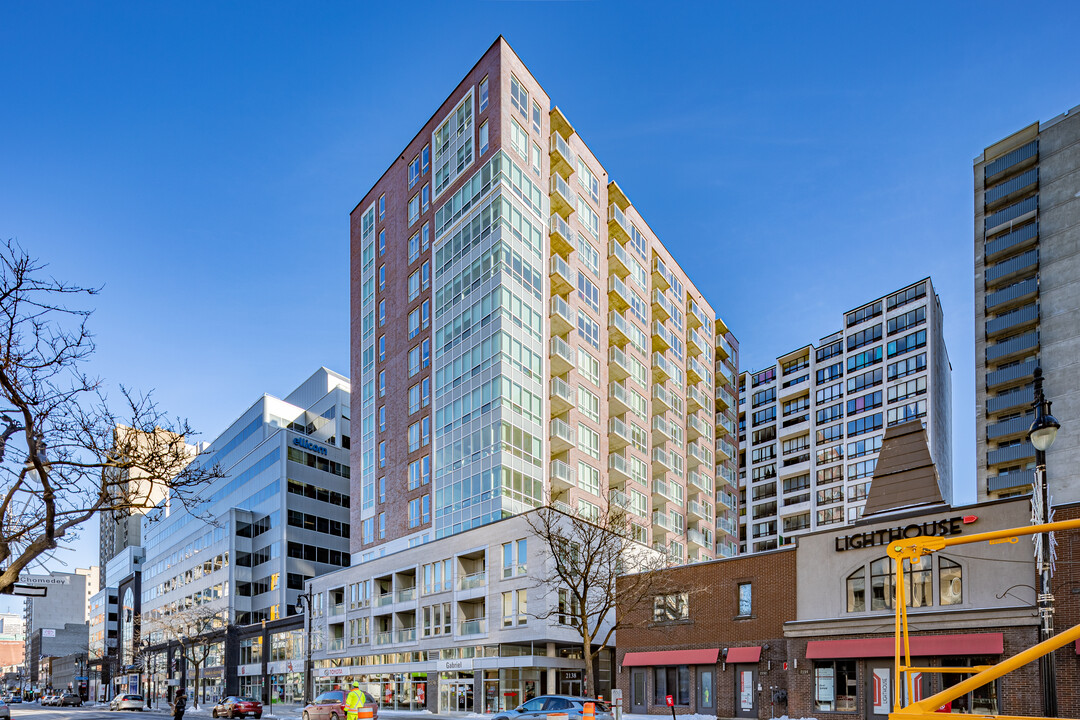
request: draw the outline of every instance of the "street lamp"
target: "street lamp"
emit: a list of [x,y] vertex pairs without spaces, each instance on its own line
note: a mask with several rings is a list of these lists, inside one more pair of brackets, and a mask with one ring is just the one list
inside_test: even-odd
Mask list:
[[305,653],[304,674],[304,692],[303,697],[306,705],[312,696],[310,691],[311,681],[311,630],[310,615],[312,604],[312,592],[310,586],[306,592],[299,594],[297,598],[297,606],[304,614],[304,623],[305,627],[304,642]]
[[149,637],[141,640],[141,645],[144,663],[145,673],[145,689],[144,687],[146,707],[152,710],[152,698],[153,694],[152,687],[152,677],[149,651],[151,644]]
[[[1034,398],[1032,406],[1036,416],[1027,436],[1035,450],[1036,468],[1036,485],[1032,492],[1033,523],[1044,524],[1050,522],[1052,517],[1046,472],[1046,452],[1053,443],[1061,424],[1050,414],[1051,402],[1047,401],[1043,389],[1043,374],[1040,366],[1034,369]],[[1054,599],[1051,589],[1052,559],[1052,532],[1039,535],[1037,565],[1040,576],[1040,590],[1038,594],[1038,601],[1040,620],[1040,641],[1047,640],[1054,635],[1053,619]],[[1058,716],[1055,658],[1051,651],[1040,658],[1040,665],[1045,717],[1054,717]]]

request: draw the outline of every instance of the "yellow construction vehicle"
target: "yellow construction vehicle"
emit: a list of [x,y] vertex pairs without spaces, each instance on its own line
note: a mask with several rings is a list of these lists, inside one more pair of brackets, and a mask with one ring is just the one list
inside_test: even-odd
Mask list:
[[[889,714],[890,720],[912,720],[916,718],[939,720],[942,716],[937,710],[964,695],[1008,673],[1080,638],[1080,625],[1075,626],[1031,647],[995,665],[968,667],[916,667],[911,665],[906,593],[904,582],[904,560],[914,564],[924,555],[957,545],[980,543],[1017,542],[1019,537],[1046,532],[1080,529],[1080,520],[1071,520],[977,534],[968,536],[919,537],[889,542],[888,555],[895,561],[896,571],[895,664],[896,678],[904,678],[907,699],[913,697],[912,673],[974,673],[972,676],[932,696],[901,706],[901,693],[897,693],[893,712]],[[1018,716],[990,715],[972,715],[999,720],[1021,720]],[[1022,720],[1039,720],[1026,717]]]

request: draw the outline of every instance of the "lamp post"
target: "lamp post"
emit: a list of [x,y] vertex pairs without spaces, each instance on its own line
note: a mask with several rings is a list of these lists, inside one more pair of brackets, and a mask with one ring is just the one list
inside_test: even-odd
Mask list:
[[[1035,450],[1036,466],[1036,484],[1032,492],[1033,521],[1042,524],[1049,522],[1052,516],[1046,471],[1046,452],[1055,440],[1061,424],[1050,414],[1051,402],[1047,401],[1043,389],[1043,375],[1040,366],[1034,369],[1034,398],[1032,406],[1036,416],[1027,436]],[[1038,606],[1040,618],[1040,641],[1047,640],[1054,635],[1053,619],[1054,599],[1051,589],[1053,533],[1044,533],[1039,536],[1037,563],[1040,579]],[[1041,656],[1040,664],[1045,717],[1058,717],[1055,658],[1052,652]]]
[[311,629],[310,616],[312,600],[312,592],[310,586],[305,592],[298,595],[297,600],[297,607],[301,609],[304,614],[304,647],[305,651],[304,674],[304,689],[303,698],[306,705],[312,696],[310,691],[311,681]]
[[149,650],[151,645],[150,638],[145,638],[141,642],[145,673],[145,685],[144,690],[146,706],[148,709],[152,709],[152,698],[153,694],[152,687],[152,677],[150,659],[150,654]]

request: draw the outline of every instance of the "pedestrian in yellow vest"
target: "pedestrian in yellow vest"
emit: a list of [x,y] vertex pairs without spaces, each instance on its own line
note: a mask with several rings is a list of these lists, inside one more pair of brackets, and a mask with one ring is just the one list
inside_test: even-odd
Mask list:
[[347,716],[346,720],[358,720],[358,711],[365,706],[367,701],[366,694],[360,689],[360,685],[358,681],[352,681],[352,688],[348,694],[345,705],[345,708]]

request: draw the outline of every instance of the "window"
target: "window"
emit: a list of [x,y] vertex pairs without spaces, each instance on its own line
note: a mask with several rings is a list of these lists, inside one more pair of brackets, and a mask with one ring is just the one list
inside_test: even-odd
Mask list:
[[481,81],[479,85],[479,111],[482,112],[488,107],[489,97],[489,91],[488,78],[486,75]]
[[887,422],[890,427],[894,425],[925,416],[927,412],[927,407],[926,400],[919,400],[915,402],[889,409],[887,413]]
[[386,250],[386,236],[385,229],[379,231],[379,252],[380,256],[384,254]]
[[421,153],[421,173],[425,175],[428,171],[430,166],[430,145],[425,145]]
[[883,417],[882,413],[865,416],[848,422],[847,427],[847,433],[848,437],[852,437],[881,429],[882,425]]
[[386,356],[386,349],[385,336],[380,336],[378,342],[378,352],[379,362],[385,362]]
[[386,319],[386,315],[385,300],[380,300],[378,307],[379,322],[378,323],[380,327],[385,325]]
[[516,121],[511,119],[511,144],[513,148],[523,159],[528,160],[529,139],[527,134]]
[[847,351],[851,351],[882,339],[882,326],[879,322],[878,324],[855,333],[848,337],[847,342]]
[[409,350],[409,376],[411,377],[418,373],[420,369],[420,347],[416,346]]
[[583,187],[595,203],[599,204],[599,184],[596,177],[584,161],[578,157],[578,171],[577,176],[579,184]]
[[883,373],[881,368],[877,368],[849,379],[847,382],[848,393],[858,392],[865,389],[882,384],[882,377]]
[[655,690],[654,705],[666,706],[666,696],[671,695],[676,706],[688,706],[690,702],[690,671],[689,666],[681,666],[659,667],[654,668],[654,686]]
[[925,394],[927,390],[927,379],[925,375],[905,382],[888,387],[888,399],[890,403],[903,401],[911,397]]
[[837,363],[817,370],[817,383],[822,384],[830,381],[843,375],[843,370],[842,363]]
[[540,105],[534,101],[532,105],[532,129],[535,134],[541,135],[541,123],[542,111]]
[[843,411],[841,402],[836,404],[816,411],[816,422],[819,424],[830,422],[843,416]]
[[906,353],[926,345],[926,330],[920,330],[904,337],[888,343],[888,357],[892,357]]
[[889,319],[887,324],[888,330],[888,335],[893,335],[919,325],[925,322],[926,305],[924,305],[896,317]]
[[411,189],[417,182],[420,176],[420,158],[419,154],[409,163],[408,174],[408,188]]
[[591,345],[595,348],[599,349],[599,325],[583,311],[579,309],[577,327],[579,336],[583,338]]
[[410,263],[418,259],[420,253],[419,244],[419,233],[414,233],[408,242],[408,262]]
[[577,233],[577,243],[581,261],[591,271],[594,276],[599,277],[599,253],[581,233]]
[[960,564],[942,556],[937,556],[938,570],[939,605],[957,605],[963,603],[962,570]]
[[849,464],[848,469],[849,480],[856,480],[868,477],[872,477],[876,466],[877,459],[864,460],[857,463]]
[[425,224],[422,228],[422,232],[421,251],[425,251],[428,249],[430,242],[430,224]]
[[752,418],[754,427],[770,422],[775,422],[777,410],[775,405],[754,413],[753,413]]
[[857,414],[873,408],[881,407],[883,403],[883,392],[879,390],[848,401],[847,406],[847,413],[849,416]]
[[855,458],[880,451],[883,436],[880,435],[847,444],[847,451],[849,458]]
[[772,387],[765,390],[754,393],[752,397],[752,407],[756,408],[757,407],[764,404],[775,401],[776,397],[776,388]]
[[856,661],[852,660],[814,662],[815,711],[831,712],[855,712],[857,708],[856,700],[857,694]]
[[882,350],[881,346],[877,346],[848,358],[847,365],[848,372],[852,372],[877,363],[882,362]]
[[925,369],[926,367],[926,353],[920,353],[920,354],[889,364],[887,370],[887,377],[890,381],[895,380]]
[[600,434],[584,425],[578,424],[578,449],[595,459],[599,459],[600,448],[599,435]]
[[386,386],[385,371],[379,371],[379,396],[384,398],[386,391]]
[[748,617],[752,615],[752,583],[738,583],[738,615],[741,617]]
[[420,198],[418,194],[412,196],[408,204],[408,221],[411,226],[414,223],[418,220],[420,211]]
[[379,409],[378,416],[379,432],[385,432],[386,428],[385,413],[385,406],[381,406]]
[[577,287],[578,295],[594,312],[599,313],[600,309],[599,300],[599,290],[597,286],[589,280],[587,276],[582,272],[578,270]]
[[420,288],[420,275],[419,271],[415,271],[408,277],[408,300],[410,302],[419,296]]
[[773,367],[755,374],[752,377],[752,387],[757,387],[760,385],[773,381],[776,377],[776,368]]
[[487,152],[489,148],[489,142],[488,123],[486,120],[480,125],[479,132],[479,153],[483,154]]
[[420,309],[418,307],[408,314],[408,338],[411,339],[420,333]]
[[535,141],[532,145],[532,158],[531,165],[534,172],[538,177],[541,172],[542,152],[540,147]]
[[579,222],[590,231],[592,235],[595,239],[599,239],[599,217],[596,213],[580,194],[576,197],[578,198],[577,207],[579,215]]
[[380,265],[378,273],[378,287],[379,291],[384,291],[386,282],[386,274],[385,265]]
[[668,622],[688,619],[689,615],[688,606],[688,593],[683,592],[658,595],[654,597],[654,605],[653,622]]
[[529,100],[528,93],[517,78],[511,74],[511,103],[513,108],[517,109],[523,119],[528,119],[528,104]]
[[425,212],[429,209],[430,203],[430,184],[425,184],[421,189],[421,211]]
[[922,282],[915,286],[908,288],[893,295],[887,298],[887,309],[891,311],[895,308],[906,304],[926,295],[926,283]]
[[471,90],[446,117],[433,133],[434,163],[434,192],[436,197],[449,187],[474,160],[473,94]]
[[837,465],[822,469],[817,470],[817,484],[822,485],[843,480],[843,465]]
[[820,363],[825,360],[840,354],[843,352],[843,344],[840,340],[816,350],[816,361]]
[[816,432],[816,441],[819,443],[825,443],[842,438],[843,436],[843,428],[841,424],[837,424],[826,428],[818,429]]
[[527,591],[523,589],[522,590],[502,592],[503,627],[512,627],[515,625],[525,625],[527,622]]
[[596,495],[600,495],[600,475],[599,470],[579,460],[578,467],[578,485],[581,489]]
[[895,575],[895,568],[890,558],[883,558],[870,563],[871,593],[871,610],[881,610],[893,608],[895,593],[893,586]]
[[881,300],[846,315],[847,328],[859,324],[874,317],[880,316],[882,312],[882,304]]
[[381,194],[379,199],[378,206],[378,214],[379,220],[383,220],[385,216],[385,194]]
[[600,404],[599,397],[594,394],[584,387],[578,386],[578,409],[588,418],[594,422],[599,423],[600,419],[599,404]]
[[385,519],[385,513],[379,513],[378,518],[378,525],[379,539],[384,539],[386,526]]
[[818,404],[823,404],[842,397],[843,395],[843,388],[842,383],[837,383],[820,389],[816,392],[815,401]]
[[430,261],[425,261],[421,266],[420,272],[421,274],[421,290],[427,290],[430,285]]
[[378,448],[379,460],[379,468],[385,467],[386,463],[386,445],[385,441],[381,441]]
[[413,490],[430,483],[430,457],[424,457],[409,464],[409,474],[408,489]]
[[408,401],[409,399],[409,414],[412,414],[416,412],[420,409],[420,385],[418,384],[409,388]]
[[577,353],[577,368],[584,378],[597,387],[600,385],[600,364],[598,360],[582,348],[578,348]]

